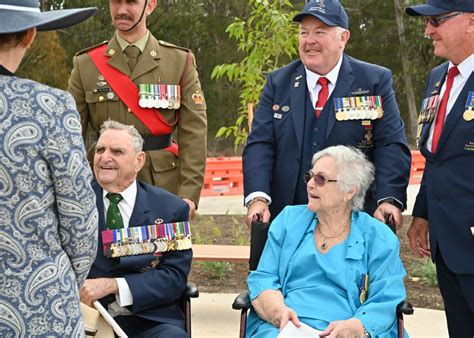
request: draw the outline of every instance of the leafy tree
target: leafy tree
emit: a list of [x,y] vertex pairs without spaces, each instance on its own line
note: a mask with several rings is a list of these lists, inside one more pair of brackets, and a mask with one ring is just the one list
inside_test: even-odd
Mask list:
[[24,58],[17,74],[21,77],[26,77],[51,86],[63,89],[67,87],[67,83],[69,75],[67,64],[67,55],[60,42],[57,32],[54,31],[50,32],[39,32],[32,46],[28,51]]
[[248,19],[235,18],[226,30],[231,38],[238,41],[238,51],[243,52],[245,56],[239,62],[222,64],[214,68],[211,77],[218,79],[225,77],[230,81],[236,81],[240,86],[240,105],[234,125],[220,128],[215,137],[228,137],[233,136],[235,146],[242,145],[246,140],[249,128],[248,124],[251,120],[254,107],[258,104],[260,94],[263,88],[266,76],[270,72],[282,65],[297,54],[297,27],[291,21],[296,12],[289,0],[247,0],[252,12]]
[[[379,64],[391,69],[393,73],[395,92],[400,109],[402,118],[406,123],[406,129],[411,146],[413,144],[416,127],[413,122],[413,115],[418,112],[408,108],[412,90],[416,101],[415,107],[419,107],[427,73],[438,61],[431,54],[431,48],[429,39],[423,38],[424,25],[422,19],[409,17],[404,12],[405,7],[414,3],[419,3],[419,0],[396,0],[400,4],[404,29],[401,38],[399,34],[399,26],[397,26],[395,1],[363,0],[342,0],[350,19],[351,38],[345,52],[355,57],[368,62]],[[409,86],[405,74],[409,74],[412,80],[412,88]],[[402,61],[405,56],[405,70]]]

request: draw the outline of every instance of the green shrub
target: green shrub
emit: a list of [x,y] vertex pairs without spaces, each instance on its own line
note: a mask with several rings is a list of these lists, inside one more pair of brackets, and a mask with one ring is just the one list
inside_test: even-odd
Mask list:
[[421,278],[427,282],[431,286],[438,286],[436,274],[436,270],[435,266],[429,258],[424,259],[411,262],[410,264],[412,268],[412,276]]
[[207,274],[209,275],[209,278],[214,279],[222,279],[225,275],[226,273],[232,269],[232,264],[228,262],[194,262],[199,268]]

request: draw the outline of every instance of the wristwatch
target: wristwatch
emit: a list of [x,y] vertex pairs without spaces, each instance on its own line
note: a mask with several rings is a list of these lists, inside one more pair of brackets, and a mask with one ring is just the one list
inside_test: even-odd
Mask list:
[[386,198],[381,200],[380,200],[378,204],[379,205],[383,203],[389,203],[395,206],[401,210],[402,211],[404,210],[404,206],[398,201],[393,198]]
[[254,203],[258,201],[263,202],[267,205],[265,206],[269,206],[270,202],[265,198],[261,196],[257,196],[249,200],[245,205],[246,208],[248,208]]

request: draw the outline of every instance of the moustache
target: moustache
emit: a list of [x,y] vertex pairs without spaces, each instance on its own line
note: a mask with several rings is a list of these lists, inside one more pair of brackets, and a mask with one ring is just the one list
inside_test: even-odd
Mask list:
[[117,20],[126,20],[133,21],[133,18],[125,14],[120,14],[122,15],[118,15],[114,16],[114,19]]

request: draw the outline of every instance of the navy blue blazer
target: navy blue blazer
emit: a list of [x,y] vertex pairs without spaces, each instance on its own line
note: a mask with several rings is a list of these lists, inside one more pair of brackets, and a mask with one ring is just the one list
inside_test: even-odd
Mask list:
[[[375,180],[367,194],[365,208],[368,213],[373,214],[378,200],[388,197],[394,197],[406,205],[406,190],[408,183],[411,161],[411,156],[404,132],[404,127],[393,91],[391,70],[361,61],[344,54],[335,88],[322,112],[328,116],[327,127],[323,144],[318,145],[320,149],[335,145],[345,145],[357,147],[366,154],[369,160],[374,163],[376,169]],[[304,165],[304,170],[310,169],[312,163],[301,163],[304,130],[305,98],[307,96],[306,71],[300,59],[269,74],[252,124],[252,129],[243,152],[244,196],[256,191],[266,192],[272,199],[270,210],[273,219],[286,205],[292,205],[297,191],[297,180],[302,180],[299,166]],[[334,98],[357,96],[372,96],[381,95],[384,115],[373,123],[373,145],[369,147],[364,146],[365,129],[360,120],[344,121],[337,121],[335,117]],[[282,118],[274,118],[273,105],[290,107],[287,112],[280,110]],[[305,189],[304,185],[299,184],[301,189]]]
[[[133,296],[133,304],[127,308],[136,315],[150,320],[182,326],[184,318],[182,311],[175,303],[185,289],[192,259],[192,250],[175,251],[164,253],[159,259],[159,264],[157,268],[151,268],[152,262],[158,258],[150,254],[109,259],[103,255],[101,233],[105,228],[105,215],[103,201],[103,190],[95,180],[92,185],[97,197],[97,206],[99,214],[99,247],[96,259],[87,278],[112,277],[122,277],[126,279]],[[148,224],[154,224],[156,219],[161,218],[165,223],[181,221],[187,221],[189,216],[189,206],[181,199],[175,195],[163,189],[141,182],[137,181],[137,196],[135,206],[129,222],[130,226],[140,226]]]
[[[414,207],[413,215],[429,220],[430,248],[434,260],[438,247],[447,266],[454,272],[460,274],[474,274],[474,239],[469,228],[474,226],[474,184],[473,180],[474,164],[474,121],[466,121],[463,117],[469,92],[474,92],[474,74],[472,72],[446,119],[436,152],[432,154],[426,147],[431,123],[424,123],[420,140],[420,151],[426,160],[426,164],[420,188]],[[427,80],[424,98],[434,95],[439,92],[445,80],[448,68],[448,62],[433,69]]]

